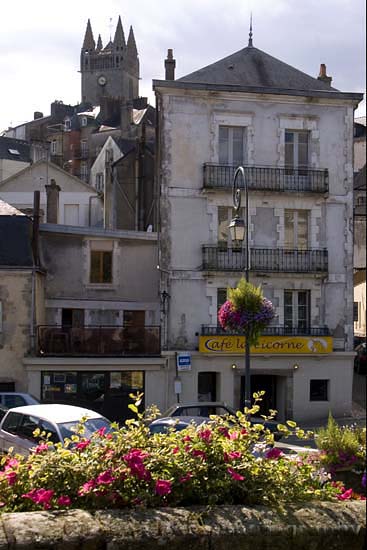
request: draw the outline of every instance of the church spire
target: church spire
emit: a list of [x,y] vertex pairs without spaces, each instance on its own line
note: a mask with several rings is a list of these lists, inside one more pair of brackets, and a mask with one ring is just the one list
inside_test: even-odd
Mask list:
[[134,58],[138,56],[138,54],[135,39],[133,29],[131,25],[130,28],[127,44],[127,54]]
[[123,28],[121,20],[121,17],[119,16],[117,25],[113,42],[115,47],[125,48],[127,46],[126,45]]
[[101,51],[103,49],[102,38],[101,40],[101,36],[99,33],[98,38],[96,50],[99,51]]
[[91,26],[90,19],[88,19],[87,26],[84,39],[83,45],[83,49],[86,50],[94,50],[95,48],[95,43]]
[[249,36],[248,47],[253,47],[253,38],[252,40],[253,35],[252,28],[252,13],[251,11],[250,20],[250,25]]

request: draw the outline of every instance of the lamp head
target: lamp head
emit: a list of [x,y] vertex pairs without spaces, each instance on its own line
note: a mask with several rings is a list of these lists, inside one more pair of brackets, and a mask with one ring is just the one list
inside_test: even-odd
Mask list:
[[232,242],[234,246],[240,247],[244,239],[245,235],[245,223],[243,219],[236,214],[234,218],[231,221],[228,227],[229,227]]

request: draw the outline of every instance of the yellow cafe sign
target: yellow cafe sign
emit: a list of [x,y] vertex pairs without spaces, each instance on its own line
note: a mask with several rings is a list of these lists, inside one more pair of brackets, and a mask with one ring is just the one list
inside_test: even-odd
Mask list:
[[[332,353],[333,345],[332,337],[326,336],[319,337],[305,336],[288,337],[286,336],[263,336],[259,338],[258,343],[250,348],[251,354],[321,354]],[[217,354],[222,353],[244,353],[245,349],[245,336],[229,336],[221,335],[219,336],[199,336],[199,351],[203,353],[213,353]]]

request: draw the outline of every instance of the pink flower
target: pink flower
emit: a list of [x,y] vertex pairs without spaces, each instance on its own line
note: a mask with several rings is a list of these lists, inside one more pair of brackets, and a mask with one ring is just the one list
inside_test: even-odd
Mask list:
[[157,480],[156,482],[155,491],[157,495],[163,496],[171,493],[172,489],[172,485],[170,481],[166,480]]
[[187,435],[183,437],[182,441],[185,442],[191,442],[192,440],[190,436],[188,435]]
[[240,459],[242,457],[242,453],[239,451],[232,451],[228,453],[226,451],[224,454],[224,461],[227,462],[234,460]]
[[70,506],[72,501],[71,500],[69,496],[63,495],[57,499],[57,504],[62,507],[66,507]]
[[79,450],[84,450],[90,443],[90,439],[86,439],[86,440],[81,441],[76,444],[76,449]]
[[281,450],[278,448],[273,447],[265,453],[265,458],[268,459],[277,459],[284,455],[283,454]]
[[47,444],[43,443],[41,444],[39,444],[34,450],[35,454],[40,454],[44,452],[49,450],[49,446]]
[[173,454],[177,454],[179,451],[179,447],[176,446],[172,451]]
[[233,469],[231,468],[227,468],[227,471],[231,476],[234,480],[238,481],[242,481],[246,478],[240,474]]
[[240,435],[248,435],[248,431],[247,430],[243,428],[240,433],[242,434]]
[[146,468],[142,460],[150,455],[144,452],[139,449],[132,449],[130,452],[123,456],[123,458],[127,464],[130,469],[131,474],[141,479],[146,481],[150,481],[151,477],[150,472]]
[[96,434],[100,436],[100,437],[104,437],[105,435],[106,429],[108,429],[104,426],[102,427],[96,431]]
[[180,483],[184,483],[190,480],[193,476],[194,475],[190,472],[188,472],[188,473],[181,477],[179,480]]
[[5,476],[10,486],[14,485],[17,479],[17,474],[16,472],[7,470],[5,473]]
[[116,478],[111,475],[111,471],[110,470],[106,470],[106,471],[98,475],[96,482],[99,485],[107,485],[113,483],[113,480],[114,482]]
[[230,438],[229,431],[227,427],[219,427],[218,429],[219,433],[220,433],[225,437],[229,439]]
[[18,460],[14,458],[10,458],[7,462],[5,466],[5,469],[11,468],[15,468],[18,467],[19,463],[19,461]]
[[89,493],[90,492],[95,488],[96,484],[95,480],[93,479],[83,484],[83,486],[79,489],[78,494],[80,496],[84,496],[84,495]]
[[54,494],[54,490],[48,490],[41,488],[39,489],[34,489],[25,494],[22,495],[23,498],[28,498],[37,504],[43,504],[44,509],[48,509],[51,507],[50,502],[51,501]]
[[203,460],[205,461],[207,459],[206,454],[205,452],[197,449],[193,449],[192,451],[192,455],[195,457],[199,457]]
[[212,431],[209,429],[203,429],[198,432],[198,436],[204,441],[208,444],[209,444],[212,438]]
[[353,494],[353,490],[352,488],[343,492],[342,494],[338,495],[337,496],[338,499],[343,501],[345,500],[349,500],[352,498]]
[[229,437],[230,440],[237,440],[239,438],[239,434],[236,430],[235,432],[232,432]]

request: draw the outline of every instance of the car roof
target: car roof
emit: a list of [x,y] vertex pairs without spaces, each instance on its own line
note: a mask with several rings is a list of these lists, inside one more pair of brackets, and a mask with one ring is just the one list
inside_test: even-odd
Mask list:
[[23,396],[23,397],[27,396],[34,397],[30,395],[31,394],[20,392],[14,392],[0,391],[0,395],[14,395]]
[[210,418],[201,416],[177,416],[173,417],[169,417],[159,418],[151,423],[155,425],[160,423],[171,424],[185,423],[190,424],[188,423],[192,422],[200,424],[207,422],[210,422]]
[[224,402],[213,402],[201,401],[199,402],[180,403],[173,405],[172,406],[172,407],[181,408],[190,407],[194,407],[217,406],[228,407],[228,405]]
[[70,405],[60,404],[41,404],[37,405],[32,405],[17,407],[10,409],[10,412],[15,412],[35,416],[52,422],[59,423],[76,421],[80,420],[83,416],[87,416],[89,418],[101,418],[102,416],[97,412],[87,409]]

